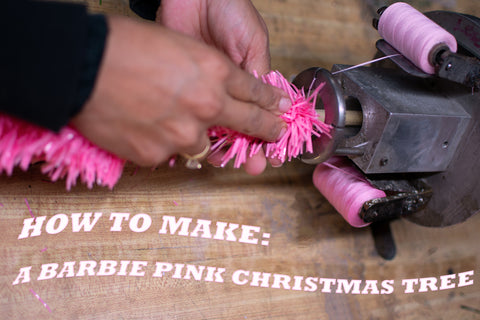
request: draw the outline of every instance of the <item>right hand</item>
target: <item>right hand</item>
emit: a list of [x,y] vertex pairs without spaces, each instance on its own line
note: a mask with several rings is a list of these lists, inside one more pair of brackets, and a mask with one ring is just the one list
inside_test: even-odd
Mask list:
[[155,166],[165,161],[171,156],[179,153],[196,154],[202,152],[208,143],[207,129],[215,125],[227,127],[267,141],[275,141],[280,137],[285,126],[280,117],[279,104],[289,100],[282,90],[265,84],[233,64],[224,54],[202,43],[163,27],[122,17],[108,17],[109,33],[102,62],[92,94],[80,113],[72,119],[73,125],[89,139],[101,147],[123,158],[143,166]]

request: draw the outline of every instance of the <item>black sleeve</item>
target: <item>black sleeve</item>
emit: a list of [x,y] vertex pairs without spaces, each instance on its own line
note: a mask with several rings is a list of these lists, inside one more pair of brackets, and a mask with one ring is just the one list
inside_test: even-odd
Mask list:
[[160,5],[161,0],[130,0],[130,8],[137,14],[141,17],[145,19],[151,20],[155,20],[156,14],[156,12]]
[[93,88],[98,68],[102,57],[107,31],[105,17],[97,15],[88,15],[85,6],[67,3],[41,2],[29,0],[3,0],[0,12],[0,38],[2,42],[0,53],[0,110],[53,130],[57,130],[66,124],[70,118],[78,112],[88,98]]

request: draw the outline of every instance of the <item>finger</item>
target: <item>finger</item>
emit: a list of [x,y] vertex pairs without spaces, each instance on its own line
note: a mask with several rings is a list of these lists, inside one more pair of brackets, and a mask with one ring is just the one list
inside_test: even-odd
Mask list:
[[270,58],[268,54],[266,53],[261,53],[259,54],[254,56],[248,57],[247,58],[244,63],[244,70],[252,74],[257,73],[259,74],[257,75],[262,75],[266,74],[271,70],[270,67]]
[[268,73],[271,69],[270,65],[271,59],[269,48],[269,34],[267,26],[262,16],[250,1],[247,2],[248,10],[251,14],[249,24],[252,25],[254,32],[250,32],[251,38],[247,47],[242,51],[240,48],[240,52],[244,52],[244,57],[242,64],[242,68],[250,73],[256,72],[260,75]]
[[[265,155],[263,149],[260,149],[259,152],[251,157],[247,158],[246,162],[243,165],[245,172],[251,175],[259,175],[265,170],[266,166],[266,160]],[[209,155],[207,159],[208,162],[215,167],[219,168],[222,167],[222,158],[226,152],[225,148],[220,150],[216,151]]]
[[270,112],[260,108],[251,103],[240,102],[239,100],[228,99],[224,109],[218,121],[218,125],[230,128],[250,136],[256,137],[266,141],[277,141],[286,131],[286,125],[280,117]]
[[252,43],[252,45],[244,58],[241,66],[243,70],[244,70],[251,74],[255,74],[262,75],[266,74],[271,71],[271,58],[269,49],[268,44],[268,34],[265,39],[267,43],[263,44],[261,37],[257,36],[261,39],[256,40],[256,36],[253,36]]
[[227,92],[231,97],[240,101],[253,103],[263,109],[275,112],[283,113],[289,110],[292,104],[288,95],[283,90],[264,83],[260,80],[240,69],[234,68],[232,73],[228,79],[226,84]]
[[272,167],[277,168],[282,167],[283,163],[280,159],[274,158],[268,158],[268,161]]
[[258,175],[262,173],[265,170],[267,162],[263,150],[260,150],[258,153],[247,159],[245,163],[243,165],[245,172],[251,175]]
[[[265,36],[266,41],[262,41],[261,35],[259,40],[255,40],[255,35],[252,41],[252,46],[244,59],[243,66],[242,68],[251,74],[255,74],[253,73],[256,72],[260,75],[264,75],[271,71],[271,57],[268,44],[268,32],[265,26],[264,28],[266,37]],[[264,25],[264,21],[260,18],[262,25]]]

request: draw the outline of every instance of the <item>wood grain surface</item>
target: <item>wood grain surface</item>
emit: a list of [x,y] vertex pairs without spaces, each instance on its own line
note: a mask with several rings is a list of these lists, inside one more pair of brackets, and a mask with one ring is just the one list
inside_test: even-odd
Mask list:
[[[464,223],[441,229],[421,227],[405,220],[393,221],[392,228],[398,252],[393,261],[386,261],[376,254],[369,228],[357,229],[350,227],[317,191],[310,180],[314,167],[295,161],[280,168],[268,168],[264,174],[254,177],[230,167],[221,169],[207,166],[197,171],[187,170],[180,165],[173,168],[162,166],[155,170],[127,166],[119,183],[113,190],[97,187],[90,190],[81,184],[68,193],[63,182],[51,183],[40,172],[37,164],[25,172],[16,169],[12,177],[0,176],[0,253],[0,319],[401,319],[480,319],[480,232],[480,215],[474,216]],[[269,25],[273,67],[290,76],[313,65],[329,66],[334,63],[358,63],[370,58],[377,35],[370,26],[371,15],[379,1],[331,0],[255,0],[255,4]],[[480,15],[480,5],[475,1],[412,1],[423,10],[440,8]],[[87,1],[92,11],[131,15],[126,1]],[[73,232],[72,217],[89,213],[103,213],[91,230]],[[167,219],[192,221],[185,235],[161,231]],[[24,224],[42,222],[39,235],[20,238]],[[129,218],[121,224],[121,231],[112,231],[115,221],[111,215],[129,212]],[[405,293],[404,280],[422,278],[411,293]],[[81,263],[92,265],[91,270],[82,275]],[[218,231],[222,226],[233,229],[231,234]],[[141,228],[149,217],[152,223],[145,231]],[[107,260],[118,265],[114,269],[107,269]],[[329,279],[335,282],[329,290],[324,285]],[[338,283],[343,281],[353,287],[341,287]],[[47,267],[53,268],[58,264],[54,272],[47,272]],[[30,279],[26,278],[28,266]]]

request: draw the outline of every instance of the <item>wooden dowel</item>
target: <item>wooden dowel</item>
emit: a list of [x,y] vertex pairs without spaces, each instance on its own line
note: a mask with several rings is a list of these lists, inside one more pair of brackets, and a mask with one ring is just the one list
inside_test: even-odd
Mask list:
[[[362,124],[363,119],[363,115],[361,111],[347,110],[346,113],[345,125],[348,126],[361,126]],[[325,117],[325,110],[323,109],[317,109],[316,112],[321,121],[324,121]]]

